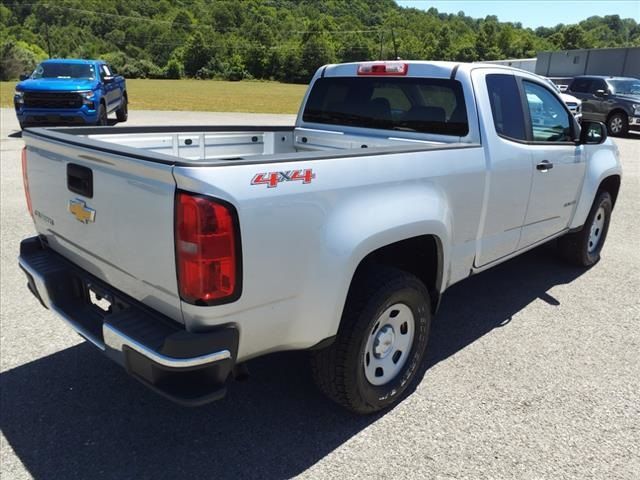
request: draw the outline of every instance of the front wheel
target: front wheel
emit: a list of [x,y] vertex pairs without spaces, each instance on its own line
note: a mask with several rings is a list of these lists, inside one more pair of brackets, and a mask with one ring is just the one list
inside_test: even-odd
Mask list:
[[96,123],[97,126],[104,126],[108,125],[108,119],[106,109],[101,103],[98,112],[98,119]]
[[608,231],[612,210],[612,200],[610,194],[605,191],[600,191],[596,197],[586,221],[583,227],[578,231],[573,233],[567,234],[559,239],[559,243],[560,251],[566,259],[575,265],[583,267],[589,267],[600,261],[600,254],[605,242]]
[[423,366],[431,319],[429,295],[425,286],[417,277],[400,270],[379,266],[370,268],[357,279],[350,292],[337,336],[333,344],[325,349],[312,352],[312,369],[317,385],[329,398],[355,413],[366,414],[385,409],[399,402],[416,383]]
[[619,112],[614,114],[608,119],[607,123],[607,127],[610,135],[615,136],[623,136],[627,134],[629,128],[627,115],[623,113]]
[[122,102],[120,107],[116,110],[116,115],[118,122],[126,122],[128,118],[128,100],[126,96],[123,96]]

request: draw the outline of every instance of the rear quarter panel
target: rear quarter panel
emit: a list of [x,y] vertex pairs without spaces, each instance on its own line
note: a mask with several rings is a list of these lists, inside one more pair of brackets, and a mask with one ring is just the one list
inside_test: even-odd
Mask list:
[[[273,165],[256,164],[219,167],[175,167],[174,174],[178,188],[219,198],[234,204],[238,211],[242,241],[243,291],[239,300],[231,304],[212,307],[199,307],[183,303],[182,307],[187,327],[196,330],[223,323],[235,323],[240,331],[240,360],[276,350],[307,348],[336,333],[351,279],[360,261],[367,255],[378,248],[400,240],[426,234],[438,235],[444,248],[443,288],[454,277],[467,274],[472,264],[485,180],[485,163],[482,149],[478,147],[408,153],[321,159]],[[276,188],[250,184],[255,174],[293,169],[312,169],[315,177],[309,185],[298,181],[280,183]]]

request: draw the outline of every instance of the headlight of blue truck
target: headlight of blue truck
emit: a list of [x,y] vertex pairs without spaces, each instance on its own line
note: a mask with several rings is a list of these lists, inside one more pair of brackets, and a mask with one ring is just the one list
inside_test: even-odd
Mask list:
[[640,104],[632,104],[633,112],[634,116],[640,116]]
[[83,99],[83,103],[93,109],[94,108],[95,92],[91,91],[82,91],[84,92],[79,92]]
[[24,102],[24,92],[15,90],[17,91],[14,92],[14,101],[18,104],[23,104]]

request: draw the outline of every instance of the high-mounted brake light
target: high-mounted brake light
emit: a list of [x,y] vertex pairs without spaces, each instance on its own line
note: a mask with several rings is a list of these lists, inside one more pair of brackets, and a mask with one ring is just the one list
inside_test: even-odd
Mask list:
[[407,75],[409,64],[400,62],[385,62],[383,63],[370,63],[360,64],[358,67],[357,74],[364,76],[390,75],[401,76]]
[[26,147],[23,147],[21,155],[21,159],[23,179],[23,183],[26,199],[27,207],[30,215],[33,217],[33,213],[30,193],[29,188],[28,176],[27,169],[27,151]]
[[234,208],[225,202],[200,195],[183,192],[178,192],[176,199],[176,248],[179,290],[181,298],[186,302],[198,305],[209,305],[229,302],[238,298],[240,293],[240,263],[239,238],[237,216]]

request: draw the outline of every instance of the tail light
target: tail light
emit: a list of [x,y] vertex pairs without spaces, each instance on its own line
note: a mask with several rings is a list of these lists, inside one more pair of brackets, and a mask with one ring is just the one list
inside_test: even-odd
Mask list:
[[408,64],[399,62],[383,62],[381,63],[366,63],[358,65],[357,74],[361,76],[376,76],[380,75],[405,76],[408,72]]
[[23,183],[26,199],[27,207],[30,215],[33,217],[33,213],[30,193],[29,188],[28,176],[27,169],[27,151],[26,147],[23,147],[21,155],[22,170],[23,178]]
[[176,198],[176,249],[179,289],[181,298],[188,303],[199,305],[210,305],[234,301],[239,297],[241,284],[241,271],[239,232],[236,210],[230,204],[208,197],[179,191]]

